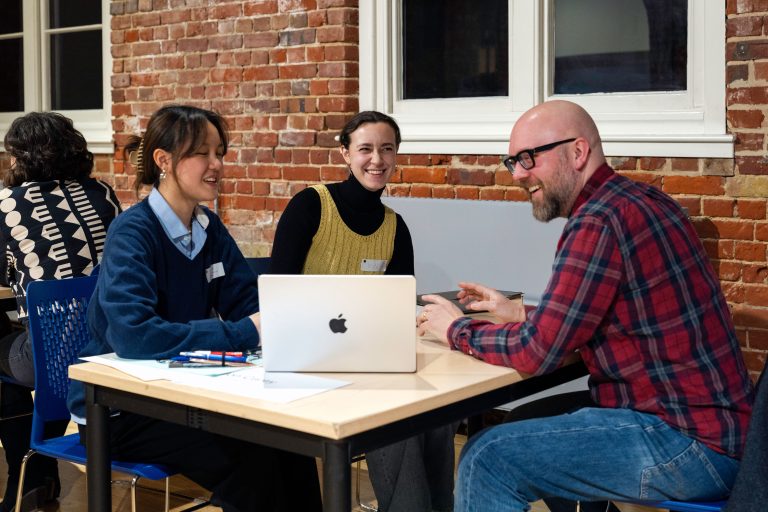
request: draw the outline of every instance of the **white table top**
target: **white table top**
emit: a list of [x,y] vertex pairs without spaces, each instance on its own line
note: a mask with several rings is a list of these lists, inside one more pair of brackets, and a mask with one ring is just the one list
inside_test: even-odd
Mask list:
[[417,343],[417,372],[411,374],[354,373],[317,375],[352,382],[348,386],[284,404],[207,391],[166,381],[141,381],[115,369],[94,363],[73,364],[69,370],[70,377],[77,380],[153,397],[189,406],[300,431],[332,439],[341,439],[395,421],[517,382],[523,378],[518,372],[509,368],[490,365],[458,352],[450,350],[437,342],[421,339]]

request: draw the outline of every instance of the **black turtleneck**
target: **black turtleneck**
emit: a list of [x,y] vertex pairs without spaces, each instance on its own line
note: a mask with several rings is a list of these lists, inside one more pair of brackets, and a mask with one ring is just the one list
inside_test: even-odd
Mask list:
[[[319,227],[321,212],[320,197],[314,189],[308,188],[298,193],[291,199],[281,217],[276,230],[270,262],[270,273],[289,274],[300,274],[314,237]],[[346,181],[326,185],[344,223],[353,231],[364,236],[372,234],[381,226],[384,218],[384,206],[380,198],[384,189],[373,192],[366,190],[351,173]],[[398,213],[393,255],[385,274],[414,275],[414,262],[412,242],[407,226]]]

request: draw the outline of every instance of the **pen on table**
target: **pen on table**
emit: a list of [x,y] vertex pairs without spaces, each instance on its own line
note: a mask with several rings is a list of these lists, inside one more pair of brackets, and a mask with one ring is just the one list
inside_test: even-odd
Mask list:
[[168,364],[169,368],[200,368],[207,367],[218,366],[218,363],[211,363],[210,361],[200,362],[187,361],[175,360],[170,360]]
[[241,351],[221,351],[199,350],[193,350],[195,351],[181,352],[182,355],[220,355],[234,356],[241,357],[246,355]]
[[180,356],[214,361],[237,362],[247,362],[247,357],[242,355],[233,355],[234,353],[225,352],[224,355],[210,353],[206,354],[205,351],[193,351],[191,352],[180,352]]
[[170,358],[169,363],[169,367],[197,367],[234,366],[252,366],[252,364],[244,360],[242,361],[230,361],[229,359],[223,360],[219,358],[214,359],[204,358],[196,356],[185,356],[181,355]]

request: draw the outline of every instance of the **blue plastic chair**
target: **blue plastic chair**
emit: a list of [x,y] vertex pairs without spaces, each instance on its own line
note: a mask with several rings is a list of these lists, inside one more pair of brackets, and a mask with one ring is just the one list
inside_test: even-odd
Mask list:
[[[87,277],[33,282],[27,287],[27,299],[30,337],[32,342],[36,383],[30,451],[26,454],[22,462],[16,512],[20,511],[21,501],[26,465],[30,457],[36,453],[82,465],[86,464],[86,452],[78,433],[44,440],[44,426],[46,422],[70,419],[70,413],[66,405],[66,399],[69,387],[68,367],[77,361],[78,355],[89,339],[86,324],[87,306],[96,284],[96,275]],[[152,464],[122,462],[113,460],[111,464],[112,470],[131,475],[131,507],[136,512],[136,483],[141,477],[153,480],[165,479],[165,512],[169,509],[169,478],[173,473],[163,466]],[[202,503],[187,510],[192,510],[206,505]]]

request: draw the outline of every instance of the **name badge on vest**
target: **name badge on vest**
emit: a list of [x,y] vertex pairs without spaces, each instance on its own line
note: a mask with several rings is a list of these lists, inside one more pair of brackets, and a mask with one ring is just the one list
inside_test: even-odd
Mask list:
[[210,282],[214,279],[225,276],[225,272],[222,262],[217,262],[219,263],[215,263],[206,269],[206,277],[208,282]]
[[382,272],[386,271],[388,260],[369,259],[362,259],[360,270],[366,272]]

